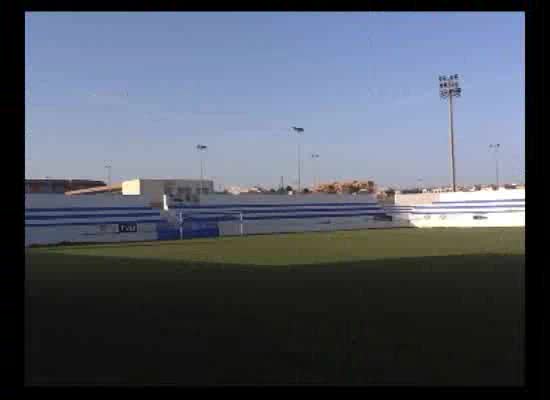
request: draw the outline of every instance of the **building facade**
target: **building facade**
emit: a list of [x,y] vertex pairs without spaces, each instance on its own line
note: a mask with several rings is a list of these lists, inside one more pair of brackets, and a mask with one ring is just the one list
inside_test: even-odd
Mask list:
[[210,180],[176,179],[136,179],[122,182],[122,195],[137,195],[146,196],[152,200],[160,204],[163,200],[163,194],[167,195],[176,201],[196,201],[201,194],[206,195],[214,192],[214,182]]
[[86,189],[94,187],[106,186],[105,182],[94,180],[82,180],[74,179],[76,180],[62,179],[25,179],[25,193],[52,193],[63,194],[69,191]]

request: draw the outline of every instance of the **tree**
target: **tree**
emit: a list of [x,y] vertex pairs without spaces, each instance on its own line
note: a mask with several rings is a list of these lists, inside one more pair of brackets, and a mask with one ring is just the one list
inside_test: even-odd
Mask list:
[[337,192],[336,187],[334,184],[329,184],[326,189],[327,192],[330,193],[335,193]]

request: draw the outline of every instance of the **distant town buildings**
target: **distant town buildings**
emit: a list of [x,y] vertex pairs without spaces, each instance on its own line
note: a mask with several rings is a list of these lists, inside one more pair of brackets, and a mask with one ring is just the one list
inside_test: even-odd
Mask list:
[[[456,190],[459,192],[492,191],[499,190],[524,189],[526,185],[522,184],[521,185],[515,184],[503,184],[498,187],[493,184],[475,184],[477,185],[465,186],[461,186],[457,185]],[[407,194],[430,193],[439,193],[452,192],[452,187],[448,186],[443,186],[441,187],[419,188],[415,188],[403,189],[399,191],[396,190],[395,194]]]
[[322,183],[313,187],[313,192],[334,193],[341,193],[374,194],[376,191],[376,186],[373,180],[369,180],[365,181],[353,180],[348,181],[336,181],[328,183]]
[[[163,194],[167,194],[174,199],[185,201],[197,201],[199,196],[211,193],[239,195],[254,194],[276,194],[291,195],[296,194],[295,189],[290,186],[269,189],[258,185],[249,187],[231,186],[218,192],[214,192],[214,182],[210,180],[184,179],[139,179],[139,178],[112,185],[106,185],[103,181],[71,179],[31,179],[25,180],[25,193],[56,193],[70,195],[90,195],[102,193],[108,193],[116,195],[149,195],[155,204],[161,204]],[[354,195],[375,194],[378,201],[392,203],[396,195],[413,194],[443,193],[452,191],[451,186],[431,187],[418,187],[395,189],[388,187],[378,187],[373,180],[348,180],[321,183],[311,188],[302,189],[304,194],[313,193],[354,194]],[[525,189],[525,184],[504,184],[497,188],[495,184],[478,184],[467,186],[457,186],[457,191],[467,192],[519,189]]]

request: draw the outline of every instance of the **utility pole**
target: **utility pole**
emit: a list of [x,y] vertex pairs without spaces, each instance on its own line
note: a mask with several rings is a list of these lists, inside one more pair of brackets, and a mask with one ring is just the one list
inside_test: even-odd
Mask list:
[[440,97],[443,99],[449,98],[449,131],[450,153],[452,184],[452,188],[453,192],[456,192],[456,183],[455,162],[454,143],[453,120],[453,97],[461,97],[461,88],[459,87],[458,74],[448,76],[439,76]]

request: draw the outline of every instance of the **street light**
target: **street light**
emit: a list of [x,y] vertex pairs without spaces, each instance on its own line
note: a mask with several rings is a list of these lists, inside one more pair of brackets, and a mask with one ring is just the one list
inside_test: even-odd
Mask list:
[[203,168],[204,170],[203,163],[203,159],[202,152],[206,151],[207,150],[207,146],[206,145],[198,144],[196,147],[200,154],[200,174],[199,193],[199,203],[200,205],[202,191],[203,173]]
[[105,169],[107,169],[108,184],[110,187],[111,183],[111,165],[105,165]]
[[[316,163],[316,169],[315,167],[316,173],[315,181],[315,186],[317,186],[319,185],[318,160],[317,162],[313,161]],[[313,153],[315,154],[311,154],[311,158],[314,160],[316,160],[320,157],[319,154]]]
[[499,170],[498,155],[498,151],[500,147],[500,144],[496,143],[498,144],[490,144],[488,148],[493,149],[495,155],[496,171],[496,184],[497,190],[499,187]]
[[298,193],[302,192],[301,191],[301,154],[300,139],[299,137],[300,133],[304,133],[304,128],[297,127],[293,126],[292,130],[298,134]]
[[440,97],[443,99],[449,98],[449,135],[450,145],[451,161],[452,183],[453,192],[456,192],[456,180],[455,165],[454,144],[453,121],[453,103],[452,101],[453,97],[460,97],[462,89],[460,88],[458,78],[459,80],[458,74],[448,76],[439,76],[439,81]]

